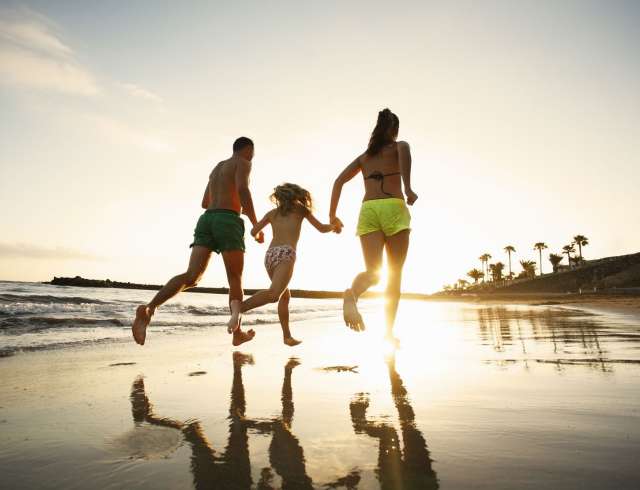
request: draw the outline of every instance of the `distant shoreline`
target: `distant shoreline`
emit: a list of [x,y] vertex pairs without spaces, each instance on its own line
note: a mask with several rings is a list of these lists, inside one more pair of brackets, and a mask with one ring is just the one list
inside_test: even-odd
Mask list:
[[[52,281],[43,283],[58,286],[88,287],[103,288],[131,289],[140,290],[158,290],[163,286],[148,284],[143,284],[106,280],[88,279],[77,276],[73,278],[65,277],[54,277]],[[299,289],[291,289],[291,295],[296,298],[319,299],[341,299],[344,292],[338,291],[305,290]],[[223,294],[228,295],[228,288],[222,287],[195,287],[185,291],[196,293]],[[402,293],[402,299],[423,300],[434,299],[431,295],[416,293]],[[382,297],[384,292],[368,292],[362,297]],[[245,294],[250,295],[255,294],[259,289],[248,289],[244,289]]]

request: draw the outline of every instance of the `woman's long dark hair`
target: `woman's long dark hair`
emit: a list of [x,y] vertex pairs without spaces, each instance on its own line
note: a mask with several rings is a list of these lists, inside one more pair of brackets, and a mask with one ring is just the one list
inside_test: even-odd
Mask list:
[[399,118],[387,108],[379,112],[376,125],[371,135],[368,147],[366,151],[367,155],[372,156],[376,155],[386,145],[393,141],[393,137],[399,128]]

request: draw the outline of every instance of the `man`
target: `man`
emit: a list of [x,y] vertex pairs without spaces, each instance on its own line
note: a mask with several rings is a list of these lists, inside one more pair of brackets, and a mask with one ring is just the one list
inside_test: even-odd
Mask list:
[[[233,143],[233,153],[230,158],[217,164],[211,173],[202,200],[202,207],[206,210],[199,219],[194,234],[191,255],[187,271],[172,278],[155,296],[149,304],[138,306],[132,328],[133,337],[138,344],[145,345],[146,330],[156,309],[183,290],[196,286],[206,269],[212,252],[221,253],[224,261],[229,287],[229,301],[243,300],[242,277],[244,261],[244,223],[240,215],[242,211],[255,226],[257,221],[249,188],[249,178],[254,150],[253,142],[248,137],[240,137]],[[256,333],[252,330],[244,332],[238,327],[233,333],[233,345],[237,346],[252,339]],[[264,240],[264,236],[261,231],[254,238],[261,244]]]

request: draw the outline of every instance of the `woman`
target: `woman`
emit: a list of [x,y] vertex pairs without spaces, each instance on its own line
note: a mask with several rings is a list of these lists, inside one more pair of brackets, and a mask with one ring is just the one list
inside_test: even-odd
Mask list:
[[356,276],[350,289],[344,292],[343,312],[346,325],[356,331],[364,331],[365,325],[357,307],[357,301],[360,295],[379,282],[380,270],[384,251],[386,251],[388,268],[388,281],[385,306],[387,338],[393,339],[393,328],[400,298],[402,270],[408,250],[410,227],[410,215],[405,203],[412,205],[418,197],[411,188],[411,157],[408,143],[398,140],[399,118],[388,109],[380,111],[366,151],[344,169],[334,183],[331,200],[330,222],[339,228],[342,224],[336,213],[343,185],[362,171],[365,193],[358,221],[357,234],[360,238],[366,270]]

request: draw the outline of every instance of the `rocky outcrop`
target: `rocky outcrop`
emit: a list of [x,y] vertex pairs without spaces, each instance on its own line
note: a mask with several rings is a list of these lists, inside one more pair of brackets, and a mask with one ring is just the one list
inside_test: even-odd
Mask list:
[[501,287],[493,289],[495,292],[506,293],[558,293],[601,290],[605,289],[609,290],[613,288],[635,288],[640,287],[640,253],[628,255],[611,257],[586,262],[575,269],[539,276],[530,280],[515,282],[511,284],[507,282]]

